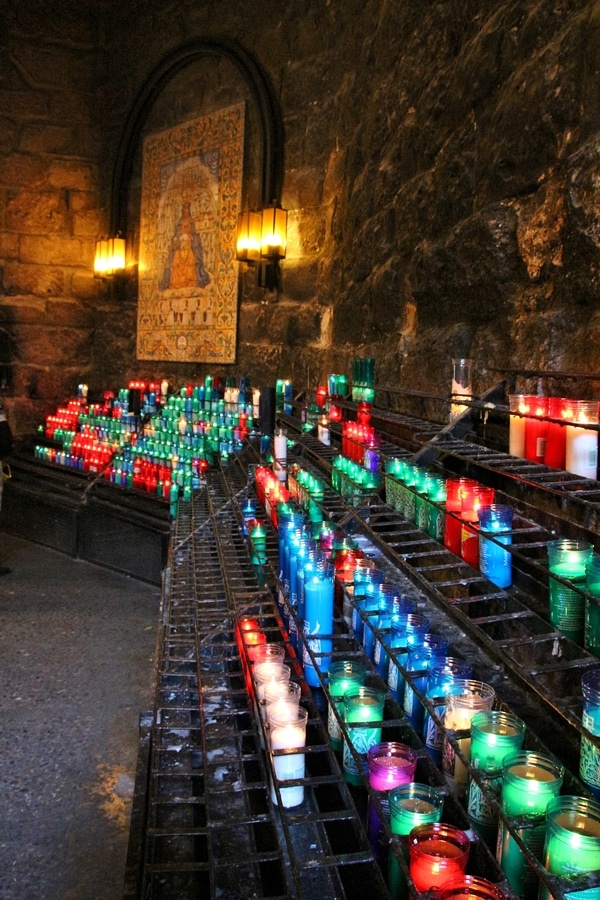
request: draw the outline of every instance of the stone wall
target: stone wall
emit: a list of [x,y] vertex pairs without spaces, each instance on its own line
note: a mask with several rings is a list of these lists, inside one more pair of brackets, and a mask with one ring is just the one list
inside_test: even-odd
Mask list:
[[[208,369],[184,365],[161,371],[135,360],[135,283],[121,293],[91,277],[93,239],[109,226],[112,167],[126,116],[153,68],[170,52],[192,38],[224,35],[253,53],[270,78],[280,102],[285,130],[285,173],[282,202],[290,211],[289,247],[280,296],[257,289],[248,274],[242,274],[238,363],[221,374],[247,374],[263,383],[281,375],[312,386],[330,371],[350,371],[354,356],[375,355],[380,384],[447,392],[452,355],[473,356],[476,390],[485,391],[507,368],[592,373],[600,370],[599,255],[600,4],[594,0],[497,0],[434,0],[426,4],[380,0],[296,0],[288,5],[265,0],[257,17],[242,0],[89,0],[5,0],[0,7],[0,228],[0,386],[18,431],[26,432],[85,378],[92,393],[138,375],[166,374],[176,379],[201,377]],[[144,129],[151,131],[244,95],[244,86],[222,61],[181,70],[149,113]],[[582,394],[596,390],[597,383],[520,378],[516,386]],[[136,234],[139,191],[139,157],[130,187],[128,228]]]

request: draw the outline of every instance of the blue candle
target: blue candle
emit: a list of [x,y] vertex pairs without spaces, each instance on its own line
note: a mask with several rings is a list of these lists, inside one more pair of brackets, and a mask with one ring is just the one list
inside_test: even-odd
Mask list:
[[438,660],[442,658],[447,651],[449,641],[441,636],[429,633],[425,635],[423,644],[408,648],[406,672],[417,673],[405,685],[403,708],[415,731],[420,732],[424,719],[424,708],[414,691],[413,687],[424,694],[426,690],[427,678],[427,670]]
[[[480,529],[479,546],[479,564],[481,572],[493,583],[501,588],[508,588],[512,583],[512,557],[510,552],[503,549],[503,545],[508,545],[512,543],[512,537],[510,533],[513,521],[513,509],[509,506],[501,504],[493,504],[480,507],[478,515]],[[483,537],[483,533],[489,533],[494,539],[493,541]]]
[[[473,673],[471,664],[460,659],[452,657],[444,657],[435,660],[430,664],[427,681],[426,698],[432,701],[432,705],[438,718],[443,722],[445,707],[445,695],[451,691],[454,681],[461,679],[469,679]],[[423,727],[423,734],[426,750],[436,764],[441,765],[442,757],[444,730],[436,722],[428,711],[425,711]]]
[[399,703],[403,702],[405,683],[404,678],[400,671],[399,666],[406,667],[407,656],[409,647],[423,643],[429,627],[429,622],[423,614],[412,613],[400,613],[392,617],[391,632],[389,639],[389,649],[393,651],[393,655],[390,654],[387,679],[388,687],[392,695]]
[[[315,665],[319,667],[320,673],[326,673],[329,667],[333,644],[332,640],[334,599],[334,569],[332,564],[326,563],[317,568],[304,583],[304,609],[303,652],[302,656],[305,679],[310,686],[317,687],[321,684]],[[315,657],[314,664],[306,647],[309,646]]]

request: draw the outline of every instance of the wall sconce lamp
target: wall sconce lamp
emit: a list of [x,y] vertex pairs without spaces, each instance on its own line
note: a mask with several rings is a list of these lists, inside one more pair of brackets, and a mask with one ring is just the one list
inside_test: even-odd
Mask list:
[[240,213],[238,217],[236,248],[236,259],[257,269],[257,284],[270,290],[281,291],[281,272],[279,262],[286,256],[287,238],[287,211],[275,204],[263,209],[262,213],[256,212]]
[[126,267],[126,242],[124,238],[118,236],[110,238],[102,238],[96,241],[95,246],[94,269],[94,276],[103,279],[112,278],[118,275],[123,275]]

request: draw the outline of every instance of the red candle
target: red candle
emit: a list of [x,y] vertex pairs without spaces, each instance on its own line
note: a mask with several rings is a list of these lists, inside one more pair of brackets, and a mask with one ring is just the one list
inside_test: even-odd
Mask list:
[[444,546],[458,557],[461,551],[461,530],[462,524],[459,517],[462,505],[461,492],[475,486],[479,483],[472,479],[460,478],[449,478],[446,483],[447,493],[445,504],[445,509],[450,514],[445,516],[444,529]]
[[548,423],[548,428],[544,459],[544,464],[557,469],[564,469],[566,456],[566,426],[573,418],[573,403],[568,398],[550,397],[548,401],[548,417],[560,420],[565,423],[552,422]]
[[410,875],[418,891],[437,890],[450,880],[464,874],[469,855],[470,845],[469,837],[464,831],[446,823],[430,823],[418,826],[410,832],[409,841]]
[[475,567],[479,566],[479,546],[478,531],[468,524],[478,522],[479,507],[494,504],[494,489],[480,485],[476,485],[471,489],[463,491],[461,505],[461,517],[463,521],[461,528],[461,556],[466,562]]
[[532,462],[540,463],[544,463],[545,453],[548,431],[548,422],[540,419],[548,414],[548,398],[542,397],[531,397],[530,417],[526,418],[525,431],[525,459]]

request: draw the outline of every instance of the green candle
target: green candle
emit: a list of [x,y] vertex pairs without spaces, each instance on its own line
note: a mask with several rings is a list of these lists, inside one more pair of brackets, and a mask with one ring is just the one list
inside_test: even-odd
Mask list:
[[[600,804],[582,797],[564,796],[551,801],[547,808],[546,819],[546,836],[544,850],[544,864],[549,873],[560,875],[590,872],[600,870]],[[590,900],[600,900],[600,886],[580,891],[569,892],[569,897]],[[540,900],[548,900],[551,896],[543,885],[540,891]]]
[[[505,814],[514,817],[527,817],[526,821],[517,828],[520,837],[527,848],[537,858],[541,858],[545,836],[545,816],[547,805],[560,793],[565,769],[556,759],[530,751],[525,751],[510,756],[503,762],[502,807]],[[500,864],[510,884],[523,900],[536,900],[538,892],[538,879],[505,824],[498,841]]]

